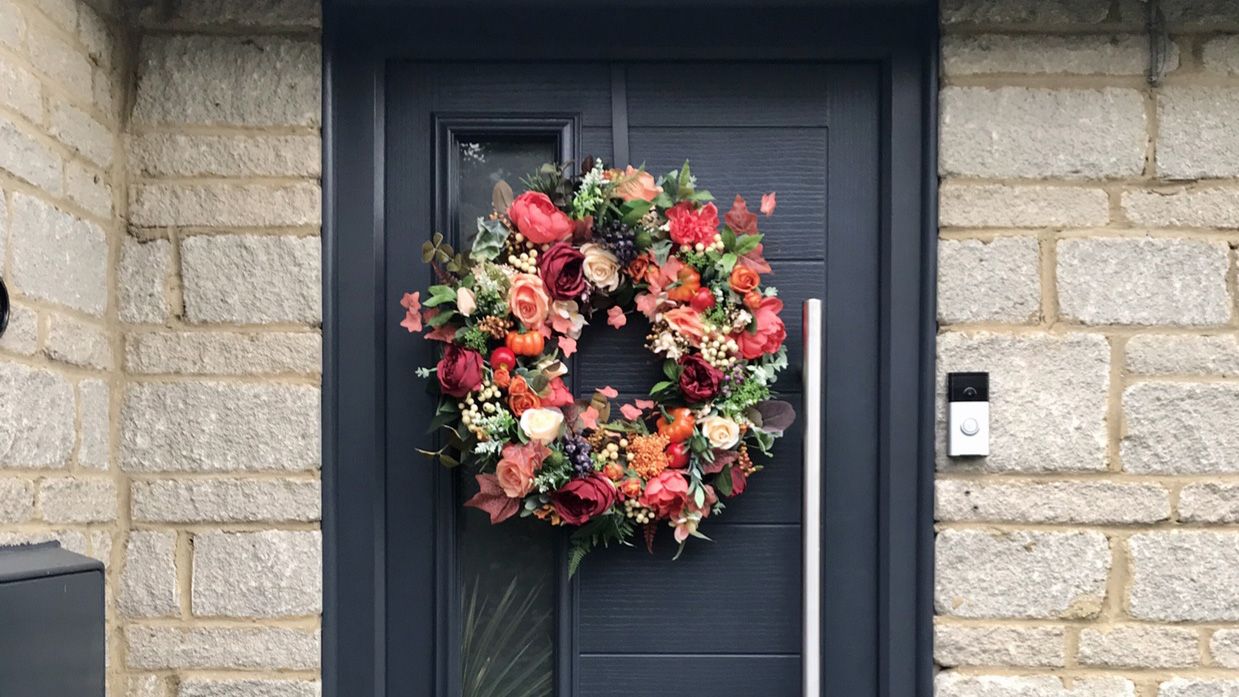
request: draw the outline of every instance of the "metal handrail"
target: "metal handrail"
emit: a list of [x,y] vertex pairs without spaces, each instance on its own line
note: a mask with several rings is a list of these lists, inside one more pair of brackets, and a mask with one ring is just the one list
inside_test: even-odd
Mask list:
[[802,520],[804,573],[803,588],[803,603],[804,611],[802,656],[804,697],[818,697],[821,693],[821,629],[822,569],[821,565],[822,537],[822,473],[821,450],[822,376],[822,319],[823,305],[821,299],[809,299],[804,302],[802,316],[804,354],[802,372],[803,379],[804,459],[804,507]]

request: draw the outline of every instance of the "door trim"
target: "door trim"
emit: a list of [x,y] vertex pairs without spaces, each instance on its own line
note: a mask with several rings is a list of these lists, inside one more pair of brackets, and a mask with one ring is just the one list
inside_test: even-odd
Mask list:
[[[536,37],[547,15],[543,7],[537,19],[496,8],[488,16],[505,31],[482,32],[483,42],[454,40],[450,8],[362,10],[339,7],[327,0],[324,14],[323,189],[324,344],[322,424],[324,566],[323,687],[327,697],[431,694],[412,685],[387,685],[386,601],[383,474],[387,468],[384,375],[386,335],[391,316],[384,273],[385,79],[387,62],[394,59],[649,60],[832,60],[877,62],[883,72],[882,195],[883,314],[880,433],[882,497],[879,528],[881,593],[878,681],[882,697],[932,694],[932,524],[936,222],[936,121],[937,19],[932,5],[874,10],[765,9],[738,23],[745,10],[693,14],[694,23],[666,22],[696,29],[671,43],[639,45],[625,27],[649,25],[614,20],[624,9],[607,10],[608,23],[581,23],[590,11],[564,1],[561,26],[592,27],[549,42]],[[473,7],[471,30],[486,21]],[[737,35],[732,29],[736,24],[754,29]]]

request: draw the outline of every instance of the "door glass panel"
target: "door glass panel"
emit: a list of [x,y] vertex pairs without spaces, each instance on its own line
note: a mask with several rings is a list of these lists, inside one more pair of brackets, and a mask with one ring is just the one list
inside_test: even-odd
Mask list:
[[[514,518],[492,527],[485,512],[461,506],[478,488],[470,473],[461,472],[459,481],[457,555],[460,592],[460,644],[462,697],[538,697],[553,694],[556,614],[556,542],[544,522]],[[476,219],[492,212],[492,189],[499,180],[506,180],[518,194],[523,188],[519,180],[545,162],[558,160],[558,137],[554,134],[512,135],[474,134],[452,138],[453,200],[448,201],[462,250],[476,230]]]

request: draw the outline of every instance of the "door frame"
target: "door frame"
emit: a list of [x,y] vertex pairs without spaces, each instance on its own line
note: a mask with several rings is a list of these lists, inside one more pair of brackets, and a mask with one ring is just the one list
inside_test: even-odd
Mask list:
[[[326,697],[396,694],[387,684],[385,517],[386,428],[385,335],[392,317],[383,268],[385,241],[385,65],[392,60],[508,59],[539,60],[699,60],[728,59],[862,61],[880,64],[883,76],[882,173],[882,368],[880,378],[880,594],[877,681],[882,697],[932,695],[933,484],[935,313],[937,238],[937,4],[895,0],[856,8],[857,0],[821,0],[810,7],[764,9],[740,25],[758,29],[736,36],[731,14],[747,11],[735,0],[731,9],[658,10],[662,16],[679,11],[692,12],[694,29],[678,37],[673,49],[633,45],[617,18],[641,12],[642,0],[579,7],[579,2],[542,0],[537,9],[514,10],[521,0],[470,0],[463,9],[471,24],[471,41],[461,41],[445,30],[462,11],[415,0],[325,0],[323,71],[323,331],[322,452],[324,557],[323,686]],[[568,27],[592,17],[601,28],[549,40],[534,40],[549,15],[581,14]],[[676,6],[701,5],[705,0],[688,0]],[[434,530],[426,530],[427,542],[433,546]]]

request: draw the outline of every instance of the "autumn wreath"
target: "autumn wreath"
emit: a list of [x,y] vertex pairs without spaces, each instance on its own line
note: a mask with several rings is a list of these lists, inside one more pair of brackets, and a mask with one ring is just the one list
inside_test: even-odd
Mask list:
[[[665,520],[682,546],[704,519],[723,510],[720,498],[742,494],[749,476],[760,469],[751,452],[769,453],[773,442],[795,418],[790,404],[771,399],[773,383],[787,363],[781,299],[760,277],[772,270],[763,257],[756,216],[739,195],[721,223],[710,193],[697,188],[688,164],[658,179],[639,168],[608,169],[591,157],[576,175],[568,166],[545,165],[524,180],[526,191],[517,196],[504,181],[494,187],[494,213],[480,220],[469,252],[456,253],[437,232],[422,250],[437,279],[424,300],[418,292],[403,295],[404,327],[445,345],[436,367],[418,369],[422,377],[433,375],[441,396],[431,430],[444,429],[443,447],[423,453],[451,466],[463,464],[475,470],[479,492],[465,504],[486,511],[494,524],[519,514],[557,525],[579,526],[572,536],[571,570],[596,544],[629,543],[640,529],[651,548],[657,524]],[[619,330],[635,312],[648,319],[647,349],[662,357],[665,376],[645,397],[622,403],[616,419],[610,406],[620,395],[611,387],[598,388],[588,401],[576,401],[563,380],[568,371],[563,359],[574,353],[582,330],[596,318]],[[775,194],[762,195],[760,211],[769,216],[775,208]]]

